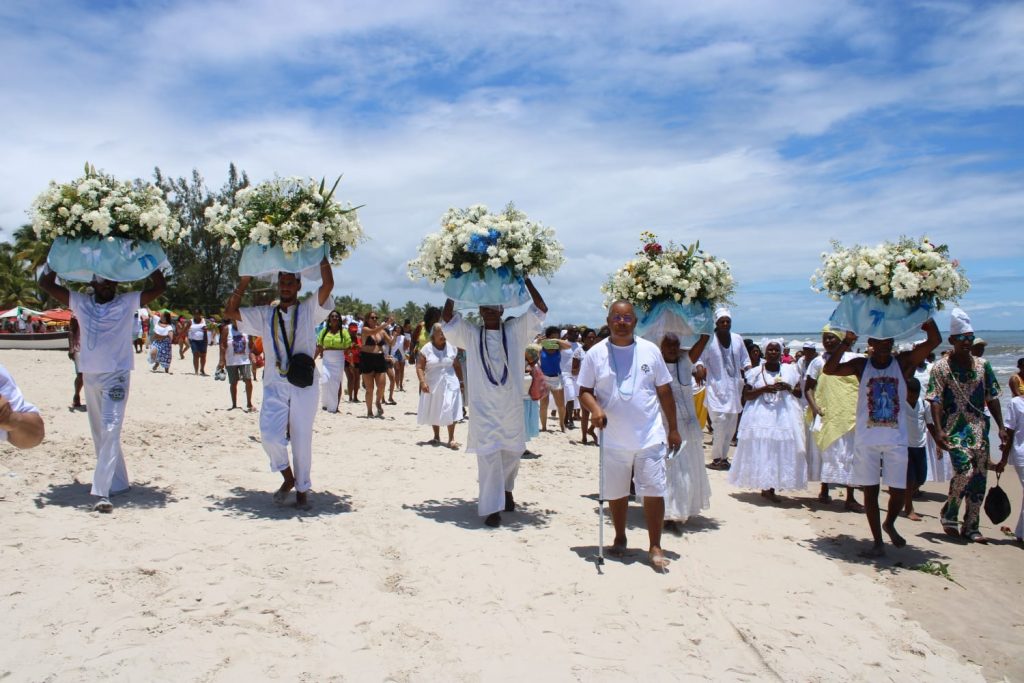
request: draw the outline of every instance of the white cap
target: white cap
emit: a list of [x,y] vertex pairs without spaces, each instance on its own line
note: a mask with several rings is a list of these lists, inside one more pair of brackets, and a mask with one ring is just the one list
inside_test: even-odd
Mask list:
[[974,331],[968,314],[960,308],[955,308],[951,310],[950,331],[950,335],[955,336],[961,334],[973,333]]
[[732,318],[730,310],[726,306],[721,306],[716,308],[714,312],[714,319],[716,323],[719,319],[723,317],[727,317]]

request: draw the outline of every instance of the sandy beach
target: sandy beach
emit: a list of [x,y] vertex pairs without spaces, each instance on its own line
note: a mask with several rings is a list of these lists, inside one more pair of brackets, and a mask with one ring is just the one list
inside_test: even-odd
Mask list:
[[[401,393],[383,420],[362,418],[364,406],[344,403],[340,414],[318,413],[314,443],[312,511],[275,507],[270,495],[279,483],[259,445],[258,415],[228,410],[228,385],[192,375],[190,359],[174,362],[172,375],[152,374],[140,361],[133,376],[123,440],[133,489],[116,499],[110,516],[89,512],[93,452],[85,413],[69,412],[73,367],[61,352],[9,351],[0,358],[47,421],[47,439],[31,452],[0,445],[1,507],[5,530],[0,567],[7,616],[0,627],[0,676],[10,680],[353,681],[627,680],[966,681],[1022,680],[1024,551],[983,519],[982,531],[996,542],[984,548],[946,540],[936,518],[945,485],[927,484],[922,523],[899,521],[910,545],[875,565],[856,558],[869,537],[864,517],[817,504],[810,489],[779,507],[726,485],[724,472],[712,472],[712,507],[705,517],[691,519],[682,536],[663,540],[673,565],[661,576],[647,566],[641,509],[631,506],[630,557],[597,567],[597,449],[562,435],[544,434],[529,445],[540,457],[523,460],[515,495],[521,506],[498,531],[484,528],[476,513],[475,458],[426,444],[430,431],[415,425],[415,393]],[[929,559],[947,562],[955,582],[909,569]],[[1011,527],[1022,495],[1014,473],[1008,471],[1002,482],[1014,508]]]

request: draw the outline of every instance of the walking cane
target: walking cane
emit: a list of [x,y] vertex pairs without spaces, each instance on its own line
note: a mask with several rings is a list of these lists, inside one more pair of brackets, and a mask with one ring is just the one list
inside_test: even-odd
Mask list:
[[603,546],[604,526],[604,432],[603,427],[600,431],[599,446],[599,555],[597,561],[598,566],[604,564]]

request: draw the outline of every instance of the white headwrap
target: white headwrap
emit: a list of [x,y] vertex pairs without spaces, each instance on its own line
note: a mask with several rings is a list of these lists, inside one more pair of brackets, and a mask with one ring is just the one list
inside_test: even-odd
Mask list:
[[762,340],[762,351],[766,352],[769,344],[778,344],[780,348],[780,352],[786,348],[784,342],[783,338],[779,337],[773,338],[767,338]]
[[961,334],[966,334],[974,332],[970,319],[966,312],[959,308],[955,308],[951,310],[950,333],[951,337]]
[[723,317],[729,317],[731,320],[731,313],[729,309],[725,306],[721,306],[716,308],[714,312],[714,321],[717,323],[718,320]]

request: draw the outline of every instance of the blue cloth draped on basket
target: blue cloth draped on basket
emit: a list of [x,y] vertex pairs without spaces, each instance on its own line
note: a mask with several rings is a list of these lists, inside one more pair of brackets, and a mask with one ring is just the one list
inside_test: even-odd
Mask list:
[[714,330],[713,307],[708,301],[696,301],[686,304],[669,300],[659,302],[646,312],[641,312],[636,331],[643,338],[658,345],[666,333],[675,333],[680,341],[680,345],[685,348],[692,347],[703,334],[711,334]]
[[914,305],[894,298],[888,304],[876,297],[857,292],[850,292],[843,295],[829,321],[829,325],[835,329],[854,332],[858,337],[867,338],[900,340],[920,335],[920,328],[934,313],[935,307],[933,301],[925,301]]
[[130,282],[145,279],[160,267],[167,265],[166,253],[157,242],[138,242],[134,244],[129,239],[96,237],[83,239],[59,237],[52,243],[47,259],[48,266],[64,280],[79,282],[90,282],[95,275],[115,282]]
[[327,245],[315,248],[303,248],[291,254],[286,254],[281,246],[266,246],[250,243],[243,248],[238,268],[239,275],[275,279],[279,272],[300,273],[304,281],[320,281],[320,262],[325,257],[330,258],[330,251]]
[[443,287],[445,295],[458,302],[482,306],[495,306],[500,305],[510,308],[532,301],[523,278],[515,274],[506,267],[496,269],[486,268],[483,278],[476,272],[456,274],[446,280]]

